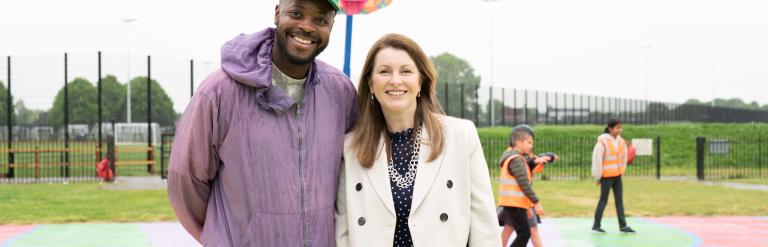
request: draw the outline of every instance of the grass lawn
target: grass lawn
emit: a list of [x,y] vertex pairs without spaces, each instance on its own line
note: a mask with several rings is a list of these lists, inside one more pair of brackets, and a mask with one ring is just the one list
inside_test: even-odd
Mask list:
[[167,221],[175,219],[167,199],[167,194],[165,190],[128,191],[101,189],[99,183],[73,183],[69,184],[6,184],[0,185],[0,224],[60,223],[71,222],[133,222],[156,221]]
[[[17,184],[0,186],[0,224],[66,223],[73,222],[134,222],[173,221],[175,217],[168,202],[165,190],[126,191],[116,190],[105,190],[95,183],[73,183],[71,184]],[[735,189],[722,186],[709,186],[695,182],[659,181],[648,179],[624,179],[626,213],[630,216],[763,216],[768,215],[768,192]],[[535,181],[535,189],[542,201],[547,217],[592,217],[599,194],[599,187],[589,181]],[[612,195],[605,212],[606,216],[615,216]],[[494,181],[494,193],[497,187]]]
[[[663,216],[763,216],[768,215],[768,191],[756,191],[735,189],[722,186],[710,186],[691,181],[659,181],[647,179],[623,179],[625,211],[628,216],[640,216],[644,217]],[[599,198],[599,186],[591,181],[534,181],[534,188],[541,201],[548,217],[592,217]],[[612,194],[605,212],[606,216],[615,216],[615,209]],[[496,186],[494,182],[494,191]]]

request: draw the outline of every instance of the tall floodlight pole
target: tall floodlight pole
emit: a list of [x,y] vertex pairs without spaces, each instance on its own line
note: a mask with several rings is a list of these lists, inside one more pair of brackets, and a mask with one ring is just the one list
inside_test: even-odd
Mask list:
[[126,76],[127,84],[127,96],[126,94],[127,99],[126,103],[127,110],[126,115],[127,113],[127,123],[131,123],[131,90],[130,67],[130,52],[131,44],[130,46],[131,36],[131,23],[137,20],[133,18],[126,18],[126,19],[121,20],[127,24],[127,43],[128,45],[127,50],[128,52],[126,57],[127,63],[127,78]]
[[[493,2],[500,0],[482,0],[489,3],[489,49],[490,71],[490,87],[493,88],[494,84],[493,48]],[[495,127],[495,112],[493,98],[493,90],[490,91],[489,99],[490,109],[489,108],[490,114],[490,125]]]

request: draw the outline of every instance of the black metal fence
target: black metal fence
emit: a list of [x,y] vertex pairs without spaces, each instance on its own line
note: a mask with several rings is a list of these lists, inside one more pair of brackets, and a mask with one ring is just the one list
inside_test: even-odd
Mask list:
[[12,149],[4,148],[0,149],[0,153],[5,154],[0,156],[0,163],[5,165],[0,166],[0,183],[28,183],[75,182],[99,181],[96,175],[96,167],[106,150],[100,149],[97,142],[89,141],[72,141],[67,143],[60,141],[15,141]]
[[768,138],[762,137],[756,137],[748,139],[720,138],[713,138],[697,137],[697,178],[701,180],[739,179],[744,178],[768,178],[768,158],[763,157],[768,153]]
[[479,87],[456,83],[444,83],[438,85],[437,93],[444,110],[448,115],[473,120],[478,127],[497,126],[513,126],[519,124],[545,124],[564,125],[587,124],[604,124],[610,118],[620,118],[624,123],[639,124],[655,124],[685,122],[714,122],[727,123],[750,122],[768,122],[768,111],[725,107],[716,107],[708,105],[671,103],[622,98],[514,89],[508,88]]
[[59,181],[96,181],[95,170],[98,158],[105,154],[105,134],[115,134],[118,144],[116,148],[117,166],[116,175],[157,175],[153,162],[155,147],[159,145],[160,133],[172,133],[178,114],[173,108],[173,103],[186,105],[192,94],[195,82],[211,71],[213,67],[208,62],[196,63],[192,60],[129,56],[124,54],[93,52],[89,53],[67,53],[55,55],[31,55],[4,57],[0,63],[4,75],[0,80],[0,148],[0,176],[4,183],[34,181],[46,182]]
[[167,179],[169,161],[171,153],[171,149],[174,138],[174,134],[163,134],[161,138],[160,159],[161,157],[160,166],[160,174],[163,179]]
[[[591,170],[592,164],[592,152],[596,142],[594,138],[560,138],[556,139],[546,139],[536,140],[534,150],[535,153],[553,152],[559,156],[559,160],[554,163],[545,166],[544,171],[538,175],[539,179],[546,180],[573,180],[592,179],[592,174]],[[633,164],[627,166],[625,176],[651,178],[660,178],[661,167],[660,137],[656,137],[653,142],[653,154],[648,156],[637,156]],[[492,179],[498,177],[500,170],[499,164],[501,155],[507,147],[508,143],[506,139],[498,138],[483,138],[481,141]]]

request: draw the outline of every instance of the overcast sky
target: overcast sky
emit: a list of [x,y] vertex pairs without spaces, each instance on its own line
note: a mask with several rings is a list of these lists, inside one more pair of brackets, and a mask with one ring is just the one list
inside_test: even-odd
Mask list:
[[[416,40],[430,56],[448,52],[467,60],[481,77],[483,85],[490,85],[492,59],[494,86],[644,99],[647,74],[650,99],[680,103],[692,97],[707,101],[714,96],[720,98],[740,97],[745,100],[768,105],[768,5],[765,1],[651,0],[638,1],[554,0],[550,1],[498,0],[491,4],[482,0],[394,0],[391,6],[370,15],[355,16],[352,62],[352,80],[356,83],[365,54],[372,43],[384,34],[393,32],[405,34]],[[72,0],[4,0],[0,9],[0,56],[13,55],[13,92],[33,108],[48,109],[59,86],[47,81],[63,81],[63,52],[71,52],[70,78],[80,75],[95,81],[95,51],[105,52],[105,73],[117,74],[121,81],[128,73],[126,55],[130,45],[132,77],[145,72],[147,54],[153,54],[153,75],[163,82],[173,100],[177,111],[183,111],[189,99],[189,58],[198,61],[195,74],[198,79],[218,67],[220,45],[238,34],[255,32],[273,25],[275,0],[226,1]],[[343,65],[345,18],[339,14],[336,19],[329,46],[320,58],[341,69]],[[6,61],[3,57],[0,67],[4,82]],[[123,22],[125,18],[137,19],[129,25]]]

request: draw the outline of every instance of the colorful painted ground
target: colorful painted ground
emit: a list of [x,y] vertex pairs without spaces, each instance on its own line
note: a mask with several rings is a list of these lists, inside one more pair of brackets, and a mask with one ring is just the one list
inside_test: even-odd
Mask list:
[[[591,219],[579,218],[544,218],[540,228],[544,245],[549,246],[757,246],[768,246],[768,217],[660,217],[658,218],[629,218],[628,223],[638,233],[634,234],[621,234],[618,230],[618,225],[615,218],[603,218],[602,228],[606,230],[606,234],[591,234]],[[0,226],[0,247],[35,246],[79,247],[98,246],[200,246],[176,223],[140,223],[122,224],[118,223],[96,224],[11,225]]]

